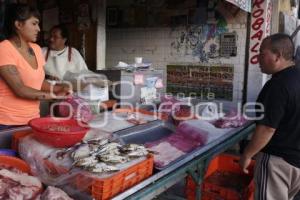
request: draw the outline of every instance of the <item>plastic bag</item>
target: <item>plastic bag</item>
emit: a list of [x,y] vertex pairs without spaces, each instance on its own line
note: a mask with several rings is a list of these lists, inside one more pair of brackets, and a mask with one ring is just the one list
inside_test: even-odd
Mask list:
[[233,110],[232,110],[223,117],[219,119],[213,123],[217,128],[236,128],[241,126],[247,122],[247,121],[244,117],[244,116]]
[[206,103],[204,106],[203,111],[202,109],[200,116],[201,114],[201,119],[208,120],[215,120],[219,118],[220,116],[220,114],[218,112],[218,108],[216,104],[212,103]]
[[62,190],[58,188],[52,186],[48,186],[46,190],[45,190],[41,196],[41,199],[44,200],[73,200],[73,198],[71,198]]
[[[101,74],[98,74],[88,70],[83,70],[78,73],[74,73],[69,71],[66,72],[63,78],[66,81],[70,82],[72,85],[74,90],[77,91],[80,97],[89,99],[91,100],[100,99],[104,98],[104,96],[108,95],[108,87],[110,84],[110,82],[105,75]],[[94,95],[93,92],[97,92]],[[103,96],[98,96],[101,95]]]
[[217,128],[212,124],[206,121],[202,120],[186,120],[188,121],[181,122],[178,127],[177,126],[176,132],[180,132],[183,134],[188,136],[189,137],[196,137],[196,135],[201,135],[204,141],[205,138],[205,144],[207,144],[220,137],[227,133],[230,130],[226,129],[223,129]]
[[[81,173],[81,170],[77,168],[72,168],[72,160],[68,154],[65,155],[63,159],[58,159],[57,154],[58,149],[42,144],[35,140],[33,136],[31,135],[21,139],[19,145],[19,151],[20,157],[26,161],[30,165],[31,169],[31,173],[36,176],[45,184],[49,186],[55,186],[61,188],[66,191],[69,196],[79,200],[92,199],[86,197],[90,196],[87,193],[85,198],[79,198],[83,192],[76,189],[74,185],[76,181],[76,177]],[[69,191],[65,190],[64,186],[69,186],[75,189]],[[87,183],[86,187],[88,188],[91,185]]]
[[92,111],[90,107],[87,102],[83,99],[75,95],[73,95],[60,103],[59,108],[59,112],[60,116],[65,117],[71,116],[74,119],[79,120],[84,122],[88,122],[93,119],[93,116]]
[[[95,184],[93,180],[104,180],[109,177],[116,175],[119,171],[115,172],[91,173],[82,168],[78,168],[73,165],[74,160],[71,157],[71,153],[74,151],[69,151],[70,148],[66,149],[59,149],[48,146],[43,144],[36,141],[32,135],[30,135],[21,139],[19,145],[19,152],[21,157],[30,165],[32,174],[38,177],[44,184],[61,188],[71,197],[77,200],[81,200],[91,199],[91,191],[88,189]],[[125,163],[119,163],[114,165],[121,171],[126,169],[146,159],[146,157],[140,157]],[[89,138],[84,138],[90,140],[100,138],[108,138],[112,135],[110,134],[98,132],[98,137],[95,130],[94,131]],[[80,147],[77,146],[72,148],[78,149]],[[85,143],[81,145],[87,145]],[[82,144],[78,144],[79,146]]]
[[[177,140],[173,142],[173,138],[171,138],[171,141],[175,147],[176,146],[179,149],[181,149],[186,152],[188,152],[198,147],[199,146],[205,145],[207,143],[208,133],[205,131],[194,126],[191,126],[190,123],[186,123],[189,121],[185,121],[181,123],[180,123],[176,130],[174,135],[180,136]],[[184,143],[182,141],[188,141]]]
[[174,98],[176,97],[170,96],[162,96],[161,99],[161,103],[159,107],[159,111],[162,112],[170,114],[174,111],[176,112],[177,111],[180,109],[180,105],[174,105],[179,102],[179,101]]
[[[187,153],[193,151],[193,150],[206,144],[208,139],[208,135],[209,133],[205,130],[203,130],[192,123],[186,123],[190,121],[187,121],[180,123],[175,132],[170,135],[169,136],[153,142],[149,142],[144,145],[157,153],[153,155],[156,168],[161,169],[165,167],[170,163],[178,159]],[[195,122],[200,120],[194,120]]]

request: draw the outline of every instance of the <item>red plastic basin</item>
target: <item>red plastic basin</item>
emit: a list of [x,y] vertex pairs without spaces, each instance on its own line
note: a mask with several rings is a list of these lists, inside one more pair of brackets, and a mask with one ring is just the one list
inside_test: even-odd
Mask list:
[[39,141],[46,144],[56,147],[62,148],[63,147],[69,147],[81,141],[89,129],[85,124],[76,120],[72,119],[63,119],[48,117],[43,118],[39,118],[33,119],[29,122],[29,126],[32,128],[34,137]]

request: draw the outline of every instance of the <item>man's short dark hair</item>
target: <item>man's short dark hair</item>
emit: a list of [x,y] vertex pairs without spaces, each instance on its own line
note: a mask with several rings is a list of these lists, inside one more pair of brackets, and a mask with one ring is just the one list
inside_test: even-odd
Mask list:
[[294,48],[295,50],[294,44],[290,36],[286,34],[282,33],[276,33],[278,34],[274,34],[267,37],[266,39],[270,41],[271,49],[272,52],[274,53],[278,53],[283,56],[286,60],[294,60]]

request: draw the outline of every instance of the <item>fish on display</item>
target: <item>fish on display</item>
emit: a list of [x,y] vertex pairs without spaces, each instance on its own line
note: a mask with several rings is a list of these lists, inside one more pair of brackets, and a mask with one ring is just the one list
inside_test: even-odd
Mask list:
[[94,152],[92,153],[95,154],[108,154],[105,152],[109,152],[117,149],[122,146],[118,143],[112,142],[110,143],[108,143],[102,146],[97,150]]
[[118,164],[126,163],[137,158],[147,156],[150,151],[142,145],[136,144],[130,144],[122,145],[116,142],[112,142],[107,139],[103,139],[99,140],[98,139],[94,140],[84,141],[70,148],[67,148],[59,152],[62,153],[68,152],[70,157],[74,160],[70,171],[74,167],[78,167],[93,173],[97,173],[114,172],[119,171]]
[[[148,149],[142,145],[136,144],[127,144],[120,147],[120,151],[127,154],[127,155],[131,154],[132,155],[138,155],[145,156],[149,154],[147,153],[151,153],[155,154],[158,152],[153,151],[149,149]],[[135,152],[140,152],[138,153],[133,153]]]
[[88,157],[77,160],[72,164],[77,167],[81,167],[86,168],[91,167],[97,164],[98,163],[98,159],[94,156],[90,156],[92,157]]
[[98,157],[99,159],[100,160],[104,162],[117,164],[118,163],[124,163],[129,161],[130,160],[126,157],[117,155],[102,155]]
[[145,156],[149,154],[149,152],[145,149],[139,149],[135,151],[132,151],[127,154],[129,158],[133,158]]
[[70,153],[71,153],[71,157],[75,160],[80,159],[78,158],[88,157],[91,153],[92,152],[99,149],[99,147],[100,147],[108,143],[110,141],[107,139],[91,139],[93,140],[83,141],[77,143],[73,146],[71,147],[59,150],[56,153],[56,157],[58,160],[62,160]]
[[116,167],[111,165],[107,165],[106,163],[101,162],[99,163],[98,163],[92,167],[88,168],[88,171],[95,173],[111,172],[115,172],[120,170],[120,169]]
[[71,153],[71,157],[75,160],[78,160],[82,158],[88,157],[90,154],[90,149],[89,144],[82,144],[81,146],[76,149],[76,150]]

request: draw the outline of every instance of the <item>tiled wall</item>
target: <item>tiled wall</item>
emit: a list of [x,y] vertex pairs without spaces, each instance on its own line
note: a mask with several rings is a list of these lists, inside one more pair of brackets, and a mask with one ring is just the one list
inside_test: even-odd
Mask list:
[[[227,24],[224,28],[223,32],[236,32],[237,36],[237,56],[228,58],[220,57],[208,58],[207,60],[202,57],[183,43],[180,47],[175,47],[175,43],[181,40],[182,33],[187,31],[186,27],[168,28],[149,28],[115,29],[108,29],[107,34],[106,67],[109,68],[118,64],[119,61],[123,61],[127,63],[134,63],[134,57],[142,57],[147,61],[151,62],[156,69],[166,69],[167,64],[176,63],[199,63],[201,59],[202,63],[223,64],[234,64],[234,69],[233,100],[234,102],[242,100],[242,94],[244,74],[245,58],[246,30],[245,19],[243,23]],[[219,37],[216,35],[206,42],[205,51],[209,47],[209,43],[213,43],[218,44]],[[246,14],[241,11],[242,15],[237,17],[246,19]],[[203,37],[198,40],[203,42]],[[193,43],[197,43],[197,41],[193,41]]]

